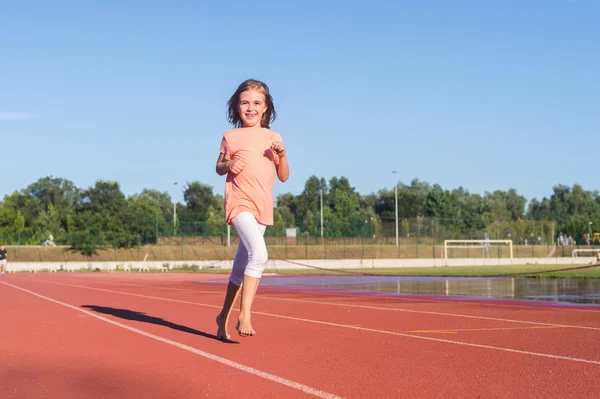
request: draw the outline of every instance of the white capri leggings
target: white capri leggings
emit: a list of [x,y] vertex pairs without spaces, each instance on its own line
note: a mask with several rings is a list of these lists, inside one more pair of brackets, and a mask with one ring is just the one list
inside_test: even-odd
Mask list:
[[234,228],[240,238],[240,242],[234,260],[231,274],[229,279],[234,285],[242,286],[244,275],[256,278],[261,278],[263,272],[268,258],[268,254],[264,237],[266,226],[258,223],[254,215],[249,212],[241,212],[233,221]]

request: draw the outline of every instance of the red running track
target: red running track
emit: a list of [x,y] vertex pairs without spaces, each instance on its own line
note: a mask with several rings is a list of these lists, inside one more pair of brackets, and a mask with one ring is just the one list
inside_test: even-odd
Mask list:
[[600,393],[600,307],[555,306],[521,301],[462,301],[431,297],[368,296],[351,293],[292,290],[262,286],[255,301],[253,323],[258,335],[250,338],[237,337],[231,321],[232,343],[216,341],[214,319],[222,303],[226,284],[197,282],[225,276],[182,274],[58,274],[6,275],[0,281],[0,396],[6,398],[163,398],[216,397],[261,398],[279,397],[422,398],[598,397]]

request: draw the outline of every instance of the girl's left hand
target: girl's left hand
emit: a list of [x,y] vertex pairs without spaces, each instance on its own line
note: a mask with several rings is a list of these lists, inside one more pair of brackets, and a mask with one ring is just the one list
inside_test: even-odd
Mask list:
[[279,157],[284,157],[286,153],[286,150],[284,145],[283,144],[283,143],[276,141],[274,141],[271,145],[271,150]]

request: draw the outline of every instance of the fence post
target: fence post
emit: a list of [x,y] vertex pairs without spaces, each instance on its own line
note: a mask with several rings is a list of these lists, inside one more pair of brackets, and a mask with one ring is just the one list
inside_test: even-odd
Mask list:
[[362,243],[362,252],[361,259],[364,259],[364,234],[362,238],[361,236],[362,241],[361,239]]
[[308,246],[308,232],[306,232],[305,235],[305,259],[308,259],[308,254],[307,250]]

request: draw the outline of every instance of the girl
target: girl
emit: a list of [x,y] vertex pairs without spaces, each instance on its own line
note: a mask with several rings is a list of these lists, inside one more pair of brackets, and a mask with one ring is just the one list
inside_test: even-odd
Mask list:
[[241,286],[241,307],[236,328],[240,336],[246,337],[256,334],[251,324],[251,308],[268,256],[264,235],[267,226],[273,224],[273,196],[272,191],[276,174],[280,181],[285,182],[290,174],[285,148],[280,135],[268,128],[276,117],[273,101],[266,84],[258,80],[248,79],[240,85],[228,102],[228,120],[235,127],[224,134],[215,171],[221,176],[227,174],[225,189],[225,208],[226,222],[234,227],[240,239],[227,289],[223,307],[216,320],[218,326],[217,339],[230,339],[227,329],[228,318]]

